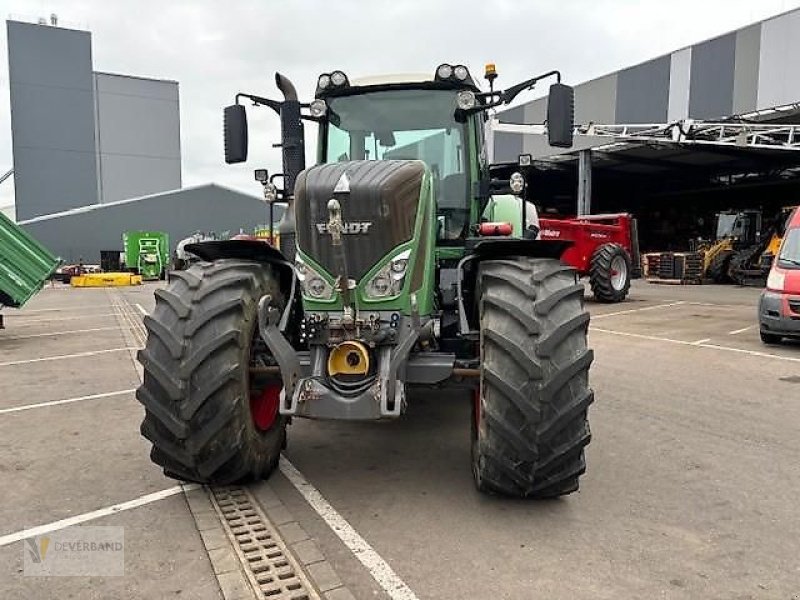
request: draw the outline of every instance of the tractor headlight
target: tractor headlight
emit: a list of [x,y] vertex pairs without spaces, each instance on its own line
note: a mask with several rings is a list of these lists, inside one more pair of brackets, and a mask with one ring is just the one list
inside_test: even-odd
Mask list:
[[437,69],[436,74],[439,79],[448,79],[452,76],[453,72],[453,67],[447,63],[440,65]]
[[411,250],[405,250],[394,257],[386,264],[371,278],[367,282],[365,289],[365,296],[369,299],[376,300],[385,299],[396,296],[401,292],[404,285]]
[[332,299],[334,291],[332,285],[326,280],[315,270],[306,263],[298,256],[295,263],[295,272],[304,295],[310,299],[319,300],[328,300]]
[[344,72],[338,70],[331,73],[330,79],[334,86],[340,87],[347,83],[347,78]]
[[328,88],[331,84],[331,79],[330,75],[326,74],[321,74],[318,79],[318,88],[323,89]]
[[453,73],[458,81],[465,81],[469,75],[468,71],[466,67],[462,65],[459,65],[454,68]]
[[524,190],[525,182],[523,175],[518,172],[516,172],[511,175],[509,182],[509,186],[511,190],[515,194],[520,194]]
[[325,115],[327,111],[327,105],[325,101],[321,99],[316,99],[310,103],[309,109],[312,116],[317,118],[321,117]]
[[476,104],[476,98],[475,93],[470,90],[463,90],[458,92],[456,99],[458,108],[462,110],[468,110],[474,108]]

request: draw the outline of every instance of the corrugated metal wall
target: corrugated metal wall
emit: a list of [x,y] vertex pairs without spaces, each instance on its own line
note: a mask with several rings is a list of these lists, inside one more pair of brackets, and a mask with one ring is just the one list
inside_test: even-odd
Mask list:
[[[800,56],[800,8],[767,20],[576,86],[576,123],[581,124],[596,123],[613,124],[664,123],[689,117],[710,120],[800,102],[800,70],[796,65],[795,57]],[[500,113],[500,119],[505,122],[524,123],[542,123],[546,112],[546,98],[541,98]],[[520,144],[510,137],[497,136],[495,155],[512,155],[515,148],[505,149],[501,144]],[[561,150],[551,148],[553,155]]]
[[[178,241],[198,231],[209,231],[238,233],[241,227],[251,234],[254,228],[267,222],[267,207],[261,199],[214,185],[209,185],[154,195],[148,197],[78,210],[68,214],[45,217],[19,223],[46,247],[69,263],[75,263],[82,257],[86,264],[99,263],[101,251],[122,249],[122,234],[129,230],[165,231],[169,234],[172,250]],[[281,216],[281,209],[276,209],[276,219]]]
[[12,140],[15,174],[16,215],[19,220],[98,202],[93,88],[90,35],[86,32],[8,21],[7,25],[9,56]]
[[100,201],[104,203],[181,188],[181,161],[178,86],[176,82],[145,79],[102,73],[94,73],[97,118],[100,188]]

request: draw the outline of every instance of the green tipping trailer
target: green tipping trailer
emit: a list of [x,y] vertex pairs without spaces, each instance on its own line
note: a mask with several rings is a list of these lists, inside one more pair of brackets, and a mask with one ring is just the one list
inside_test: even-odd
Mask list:
[[161,278],[169,263],[169,237],[167,233],[152,231],[128,231],[123,234],[123,244],[126,268],[135,271],[145,280],[152,280]]
[[[32,296],[36,294],[55,271],[61,261],[50,253],[47,249],[0,212],[0,308],[6,306],[21,308]],[[0,316],[0,327],[2,327],[2,316]]]

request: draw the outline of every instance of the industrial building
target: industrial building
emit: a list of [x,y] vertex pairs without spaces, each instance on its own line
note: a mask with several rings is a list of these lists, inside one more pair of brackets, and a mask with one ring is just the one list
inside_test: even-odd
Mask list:
[[266,222],[263,200],[210,184],[182,189],[181,161],[179,83],[172,81],[93,71],[91,32],[55,26],[55,18],[50,24],[7,21],[12,141],[16,220],[67,262],[100,263],[100,253],[120,249],[122,232],[137,228],[166,231],[174,243],[196,231],[249,230]]
[[[197,232],[213,231],[219,235],[237,235],[243,227],[242,223],[250,224],[248,233],[253,233],[253,228],[268,223],[267,209],[264,203],[248,195],[212,183],[125,200],[77,208],[20,222],[38,240],[48,240],[48,249],[69,262],[85,261],[100,264],[105,257],[118,258],[122,232],[130,230],[155,230],[168,232],[173,249],[176,242]],[[275,218],[279,219],[282,213],[280,207],[275,207]],[[215,206],[212,223],[208,210],[210,206]]]
[[493,161],[513,165],[521,154],[531,154],[539,168],[532,175],[533,199],[547,210],[565,214],[631,211],[639,218],[644,249],[684,248],[689,238],[711,236],[716,211],[733,208],[763,208],[766,214],[783,206],[800,203],[800,75],[790,57],[800,54],[800,10],[795,10],[575,86],[577,132],[574,148],[567,150],[549,147],[541,127],[521,125],[544,122],[547,98],[539,98],[498,114],[498,124],[494,131]]

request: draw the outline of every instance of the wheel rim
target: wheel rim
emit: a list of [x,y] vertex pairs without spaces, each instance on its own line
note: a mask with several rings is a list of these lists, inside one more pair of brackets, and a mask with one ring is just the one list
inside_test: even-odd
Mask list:
[[627,264],[623,256],[617,256],[612,259],[610,271],[611,279],[611,285],[615,291],[621,291],[624,287],[627,280]]
[[257,429],[264,431],[269,430],[274,424],[277,418],[282,385],[278,383],[273,383],[261,390],[251,390],[250,395],[250,409],[253,422]]

